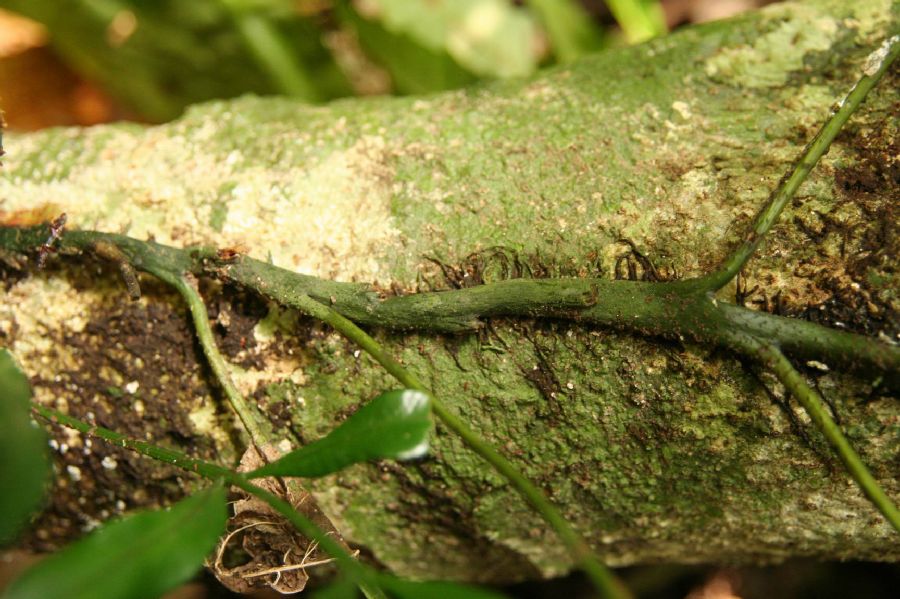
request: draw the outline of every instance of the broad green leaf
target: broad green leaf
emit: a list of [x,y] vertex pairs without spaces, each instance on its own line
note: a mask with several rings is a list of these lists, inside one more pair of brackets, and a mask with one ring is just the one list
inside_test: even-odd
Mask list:
[[3,348],[0,352],[0,454],[3,462],[0,468],[0,545],[12,540],[26,523],[33,512],[40,506],[50,472],[50,461],[48,456],[46,435],[32,420],[29,414],[31,391],[26,377],[17,367],[11,354]]
[[506,599],[506,595],[487,589],[470,585],[448,582],[415,582],[389,576],[379,577],[379,583],[389,594],[398,599]]
[[585,54],[602,49],[603,45],[603,30],[592,21],[591,17],[578,0],[528,0],[527,5],[538,17],[544,26],[550,39],[556,59],[563,63],[571,62]]
[[368,0],[364,17],[380,22],[387,31],[407,36],[422,47],[434,52],[446,53],[467,70],[478,75],[492,77],[510,77],[525,76],[534,72],[541,58],[538,52],[539,27],[531,14],[514,6],[506,0],[460,0],[436,2],[432,0]]
[[352,464],[374,459],[386,458],[402,460],[423,456],[428,450],[428,435],[432,424],[430,414],[431,403],[429,397],[421,392],[407,389],[386,392],[366,404],[344,422],[323,438],[290,453],[276,461],[248,474],[252,478],[267,476],[319,477],[332,473]]
[[388,31],[380,22],[363,18],[355,11],[343,4],[339,4],[337,14],[344,25],[353,29],[367,54],[384,67],[390,74],[395,92],[402,94],[419,94],[462,87],[477,80],[476,76],[461,66],[445,50],[426,47],[408,35],[401,32]]
[[225,489],[220,483],[183,500],[167,510],[145,511],[105,525],[73,545],[37,564],[12,584],[2,599],[41,599],[54,598],[77,599],[153,599],[192,577],[224,531],[227,516]]

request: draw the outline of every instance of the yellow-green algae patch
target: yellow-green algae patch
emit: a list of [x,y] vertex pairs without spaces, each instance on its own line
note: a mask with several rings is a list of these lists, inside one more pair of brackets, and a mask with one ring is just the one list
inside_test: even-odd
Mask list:
[[794,4],[787,4],[767,11],[767,18],[774,22],[772,30],[758,37],[751,43],[722,49],[706,61],[705,70],[708,76],[727,82],[732,82],[749,87],[778,87],[784,85],[791,73],[802,69],[807,53],[827,51],[835,41],[839,32],[839,21],[830,16],[823,14],[815,8]]
[[[68,334],[83,332],[92,311],[99,309],[106,302],[105,295],[109,290],[101,287],[77,291],[67,279],[56,277],[30,277],[16,283],[4,294],[4,300],[0,306],[0,333],[7,344],[7,348],[14,354],[25,372],[31,377],[53,380],[61,369],[79,369],[81,357],[77,349],[59,343],[58,339]],[[56,400],[38,386],[35,399],[45,403],[52,403]],[[64,406],[66,398],[61,398]]]
[[[389,211],[391,170],[387,162],[385,140],[377,135],[361,137],[348,147],[336,148],[302,162],[286,161],[282,167],[247,160],[240,148],[224,150],[210,140],[218,126],[212,117],[184,131],[166,125],[140,132],[102,127],[82,130],[74,138],[70,132],[28,136],[8,135],[4,177],[0,178],[0,210],[11,213],[49,204],[68,214],[70,227],[99,229],[181,246],[201,244],[236,247],[255,257],[298,272],[341,280],[377,280],[385,277],[377,257],[397,242]],[[51,156],[41,145],[55,145],[54,135],[70,138],[74,148]],[[19,156],[40,156],[38,160],[21,164]],[[81,161],[84,154],[94,159]]]

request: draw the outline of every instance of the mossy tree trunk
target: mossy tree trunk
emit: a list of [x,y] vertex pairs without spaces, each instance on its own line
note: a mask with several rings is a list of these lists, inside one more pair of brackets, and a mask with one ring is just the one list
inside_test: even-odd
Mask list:
[[[420,98],[351,100],[316,109],[287,100],[250,98],[198,106],[175,123],[153,128],[124,125],[8,136],[0,199],[7,225],[68,213],[69,226],[105,230],[177,245],[233,246],[275,264],[320,277],[378,285],[385,293],[458,287],[516,277],[594,276],[669,279],[704,274],[721,262],[802,147],[857,77],[873,47],[898,27],[898,6],[890,1],[814,0],[780,5],[735,20],[690,29],[639,47],[611,52],[527,80]],[[723,350],[556,321],[497,319],[474,335],[378,332],[381,341],[443,399],[537,482],[611,565],[657,561],[769,561],[791,556],[898,560],[894,533],[858,490],[807,418],[771,378]],[[241,438],[203,363],[182,304],[167,288],[144,277],[142,299],[130,303],[113,266],[82,257],[57,259],[40,272],[9,255],[0,332],[33,380],[38,399],[109,427],[232,464]],[[719,295],[725,300],[896,341],[899,333],[897,202],[898,77],[895,70],[870,97],[803,188],[740,280]],[[477,580],[503,580],[564,571],[569,565],[562,545],[498,476],[440,427],[431,458],[418,464],[358,466],[313,484],[319,502],[341,531],[399,574]],[[239,291],[210,284],[204,290],[223,350],[237,368],[237,381],[287,437],[317,439],[359,403],[396,384],[353,346],[313,322]],[[116,512],[177,497],[191,483],[148,461],[57,432],[59,479],[53,505],[36,526],[29,543],[47,547]],[[807,375],[830,401],[836,418],[890,495],[896,498],[900,420],[897,398],[868,380],[810,362]]]

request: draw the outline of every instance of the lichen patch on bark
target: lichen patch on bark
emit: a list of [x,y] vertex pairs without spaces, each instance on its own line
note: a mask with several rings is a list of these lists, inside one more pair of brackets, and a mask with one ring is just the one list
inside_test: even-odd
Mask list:
[[[73,134],[54,132],[27,137],[9,135],[4,175],[0,180],[0,209],[10,214],[50,202],[69,215],[69,227],[100,229],[182,246],[200,244],[238,247],[252,256],[298,272],[340,280],[377,280],[387,276],[377,259],[397,243],[397,232],[390,217],[390,182],[392,176],[385,139],[376,135],[361,136],[344,148],[338,144],[323,155],[286,160],[282,166],[247,156],[241,148],[223,149],[207,141],[216,125],[214,117],[185,129],[177,124],[148,129],[140,135],[131,129],[99,127]],[[72,144],[64,150],[52,155],[60,135]]]
[[736,84],[745,87],[778,87],[784,85],[791,72],[802,69],[804,57],[811,52],[823,52],[828,50],[838,35],[839,23],[835,18],[819,13],[815,8],[790,4],[771,8],[764,13],[772,22],[772,30],[758,37],[751,43],[723,48],[705,62],[705,70],[707,75],[723,82]]
[[[900,254],[897,211],[900,193],[900,146],[897,142],[900,102],[885,103],[885,111],[858,115],[836,141],[828,155],[801,190],[756,259],[748,265],[740,296],[747,305],[784,315],[797,316],[834,327],[875,336],[894,343],[900,342],[900,297],[897,290],[900,277],[896,271],[896,256]],[[883,93],[888,99],[898,83],[898,76],[886,77],[884,91],[875,91],[875,97]]]
[[[7,292],[0,308],[0,337],[5,345],[15,356],[29,376],[52,380],[61,368],[76,368],[81,358],[73,348],[57,343],[58,339],[67,335],[82,333],[91,312],[104,303],[104,295],[109,291],[101,286],[80,290],[74,288],[68,279],[52,276],[30,277],[14,283]],[[41,396],[41,389],[37,389],[37,401],[51,401],[55,398]],[[55,356],[52,362],[45,357],[49,354]]]

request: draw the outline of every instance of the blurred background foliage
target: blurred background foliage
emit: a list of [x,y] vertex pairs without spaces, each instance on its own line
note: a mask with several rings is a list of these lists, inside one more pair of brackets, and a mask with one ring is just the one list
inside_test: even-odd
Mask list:
[[[39,47],[49,44],[60,64],[49,66],[58,70],[47,84],[58,87],[61,79],[76,78],[97,86],[81,96],[86,112],[63,124],[87,124],[124,117],[158,123],[176,118],[189,104],[248,93],[289,95],[310,102],[323,102],[340,97],[379,94],[419,94],[457,88],[480,80],[528,76],[543,66],[572,61],[587,53],[653,38],[682,23],[716,18],[767,3],[759,0],[430,0],[0,0],[0,67],[0,99],[14,128],[31,129],[33,124],[19,117],[19,106],[30,106],[35,91],[22,91],[21,78],[35,76],[34,58],[15,51],[16,43]],[[17,22],[13,14],[30,18],[31,30],[23,26],[3,28],[3,23]],[[16,54],[18,61],[2,60]]]

